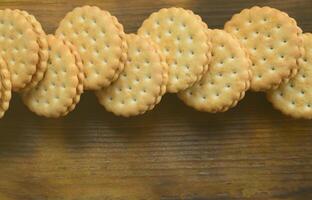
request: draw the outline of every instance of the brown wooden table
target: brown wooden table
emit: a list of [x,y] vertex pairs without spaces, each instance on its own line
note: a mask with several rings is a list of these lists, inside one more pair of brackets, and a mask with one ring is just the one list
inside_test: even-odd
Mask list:
[[[179,199],[196,200],[230,200],[237,199],[266,200],[270,199],[305,200],[312,200],[312,121],[291,119],[274,110],[262,93],[247,93],[246,98],[235,108],[223,114],[210,114],[197,112],[183,105],[175,95],[166,95],[160,104],[152,111],[142,116],[127,119],[116,117],[104,110],[91,92],[86,92],[74,112],[64,118],[54,120],[37,117],[25,108],[18,95],[14,95],[10,109],[5,118],[0,121],[0,200],[133,200],[154,199],[175,200]],[[53,33],[63,16],[76,6],[87,4],[99,6],[117,16],[124,25],[127,32],[135,32],[145,18],[162,7],[179,6],[190,9],[201,15],[211,28],[222,28],[224,23],[235,13],[242,9],[255,5],[267,5],[278,8],[287,12],[296,19],[305,32],[312,31],[312,0],[265,0],[261,1],[225,0],[187,0],[183,1],[167,0],[144,1],[140,0],[71,1],[51,0],[0,0],[0,8],[15,8],[24,9],[35,15],[48,33]]]

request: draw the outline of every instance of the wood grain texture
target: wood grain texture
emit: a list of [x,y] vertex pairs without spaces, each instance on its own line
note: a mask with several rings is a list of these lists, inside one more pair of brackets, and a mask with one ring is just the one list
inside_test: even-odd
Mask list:
[[[86,92],[74,112],[64,118],[53,120],[37,117],[26,109],[18,95],[14,96],[10,109],[4,119],[0,121],[0,200],[136,200],[151,199],[176,200],[180,199],[193,200],[312,200],[312,121],[296,120],[283,116],[268,103],[263,93],[247,93],[246,98],[235,108],[223,114],[210,114],[197,112],[185,106],[173,95],[166,95],[160,104],[153,111],[138,117],[127,119],[116,117],[106,111],[100,106],[92,93]],[[132,0],[79,1],[43,0],[0,0],[0,8],[17,8],[26,10],[35,15],[48,33],[53,33],[62,17],[76,6],[87,4],[96,5],[111,12],[123,23],[127,32],[135,32],[145,18],[162,7],[179,6],[190,9],[201,15],[211,28],[222,28],[224,23],[235,13],[245,8],[255,5],[267,5],[286,11],[296,19],[305,32],[312,31],[312,0],[265,0],[261,1],[225,0],[160,0],[154,1]]]

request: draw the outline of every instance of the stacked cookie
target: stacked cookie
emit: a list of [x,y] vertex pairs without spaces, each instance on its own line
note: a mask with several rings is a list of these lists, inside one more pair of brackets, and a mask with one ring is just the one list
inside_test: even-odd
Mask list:
[[211,113],[219,112],[223,112],[235,106],[244,96],[246,91],[249,89],[251,77],[250,66],[250,60],[246,52],[244,47],[241,46],[237,39],[225,31],[216,29],[210,31],[212,47],[212,58],[209,64],[209,71],[203,75],[202,79],[189,88],[179,93],[178,96],[188,105],[200,111],[213,112]]
[[312,50],[312,33],[306,33],[302,35],[303,41],[303,45],[302,54],[298,60],[298,67],[299,65],[298,73],[295,75],[287,82],[282,83],[277,89],[269,91],[267,94],[268,99],[274,106],[276,108],[285,114],[291,116],[295,118],[299,118],[312,119]]
[[2,118],[9,107],[9,103],[11,98],[11,92],[12,86],[11,84],[10,73],[8,69],[8,67],[6,63],[3,59],[4,58],[0,57],[0,118]]
[[168,9],[163,9],[153,14],[147,19],[144,22],[138,31],[139,35],[149,38],[159,46],[162,53],[164,55],[169,68],[169,78],[167,86],[168,92],[175,93],[184,90],[188,88],[201,79],[202,76],[207,72],[210,59],[211,47],[210,40],[210,36],[207,25],[202,21],[200,17],[189,10],[185,10],[181,8],[170,8]]
[[246,48],[252,63],[251,69],[252,73],[251,89],[254,91],[264,91],[268,93],[268,98],[276,108],[288,115],[298,118],[312,118],[312,113],[310,91],[312,92],[312,88],[309,87],[309,49],[311,38],[308,33],[303,35],[301,29],[297,26],[296,21],[285,13],[269,7],[254,7],[250,9],[244,9],[241,13],[234,15],[232,19],[225,24],[225,30],[237,37],[242,45]]
[[145,113],[147,111],[153,109],[155,105],[159,102],[162,96],[165,93],[168,80],[168,68],[158,46],[149,39],[133,34],[128,34],[126,38],[128,48],[127,55],[127,59],[124,70],[116,81],[108,87],[98,91],[96,93],[100,103],[102,105],[109,111],[122,116],[131,116]]
[[39,22],[31,15],[23,11],[6,9],[7,10],[0,10],[0,44],[1,48],[0,55],[0,90],[0,119],[4,114],[4,113],[8,108],[11,95],[11,90],[20,92],[28,90],[37,84],[43,78],[45,70],[46,70],[48,53],[46,36]]
[[12,91],[21,91],[32,86],[37,84],[42,78],[46,69],[47,53],[47,43],[45,35],[39,22],[32,16],[23,11],[6,9],[7,10],[0,10],[0,32],[1,36],[0,41],[1,51],[1,55],[5,62],[6,62],[11,75]]
[[109,12],[100,9],[97,7],[86,6],[82,7],[79,7],[68,13],[60,23],[56,31],[55,35],[70,41],[77,49],[81,57],[83,64],[83,70],[86,77],[85,78],[84,83],[85,89],[92,90],[97,90],[109,86],[112,82],[116,80],[119,75],[123,70],[127,55],[127,45],[124,32],[123,27],[118,21],[116,17],[112,16]]
[[197,110],[212,113],[223,112],[235,106],[245,95],[246,91],[267,92],[269,101],[285,114],[298,118],[312,118],[312,89],[310,89],[310,74],[312,39],[311,34],[303,34],[295,20],[282,11],[268,7],[254,7],[246,9],[235,15],[225,25],[224,30],[210,29],[201,17],[188,10],[180,8],[164,8],[150,15],[143,23],[136,34],[126,34],[117,19],[108,12],[93,6],[79,7],[68,13],[60,23],[54,35],[46,35],[36,18],[25,11],[5,9],[0,11],[0,119],[9,106],[11,91],[20,92],[25,105],[36,114],[47,117],[63,117],[75,108],[84,90],[94,90],[100,104],[107,110],[117,115],[127,117],[142,114],[152,109],[158,104],[165,93],[175,93],[187,105]]
[[41,116],[50,117],[59,117],[67,114],[74,109],[79,100],[83,90],[83,84],[84,78],[82,62],[76,49],[72,44],[67,41],[52,35],[47,35],[48,47],[48,62],[46,71],[43,79],[33,88],[27,90],[22,93],[22,98],[26,106],[32,111]]

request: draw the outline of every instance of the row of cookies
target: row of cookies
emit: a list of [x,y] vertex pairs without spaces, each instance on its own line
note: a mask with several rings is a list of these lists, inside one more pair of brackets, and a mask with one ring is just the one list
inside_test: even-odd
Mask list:
[[[7,9],[2,11],[3,16],[0,15],[0,23],[4,25],[0,31],[3,44],[11,43],[3,48],[3,60],[1,70],[1,102],[1,118],[8,107],[12,90],[20,93],[25,104],[31,111],[41,116],[56,118],[67,114],[74,109],[79,100],[83,90],[94,90],[102,104],[109,110],[120,115],[127,116],[141,114],[154,108],[166,91],[166,87],[168,80],[168,68],[158,46],[148,38],[144,38],[134,34],[125,34],[122,26],[115,17],[108,12],[95,7],[85,6],[75,9],[67,14],[54,35],[46,35],[42,29],[40,23],[31,15],[24,11]],[[38,68],[32,69],[29,63]],[[37,54],[32,56],[32,51]],[[29,53],[27,57],[25,53]]]
[[[200,111],[211,112],[223,112],[236,105],[244,96],[247,90],[267,92],[269,100],[279,109],[283,112],[294,117],[312,118],[312,110],[309,95],[309,88],[303,89],[304,85],[309,86],[309,78],[303,63],[309,67],[307,56],[309,34],[303,35],[295,20],[283,12],[273,8],[256,6],[249,9],[245,9],[240,13],[235,15],[225,25],[224,30],[209,30],[201,18],[190,11],[179,8],[162,9],[154,13],[146,20],[138,30],[138,34],[151,39],[159,45],[166,59],[169,69],[169,79],[166,91],[176,93],[188,105]],[[294,88],[290,93],[287,89],[283,92],[284,88]],[[301,81],[297,81],[299,76]]]
[[165,58],[157,44],[150,39],[134,34],[125,34],[122,26],[115,17],[110,15],[110,13],[93,6],[79,7],[68,13],[60,23],[56,31],[56,36],[69,41],[75,46],[81,57],[85,76],[84,84],[85,90],[94,90],[100,102],[107,110],[117,115],[126,116],[130,116],[142,114],[154,108],[156,104],[160,102],[161,98],[165,93],[168,80],[168,68]]
[[[158,103],[165,92],[177,93],[179,97],[189,105],[208,112],[219,112],[224,111],[236,105],[239,100],[243,98],[245,92],[249,87],[251,78],[250,61],[246,52],[237,40],[231,35],[222,30],[210,30],[200,17],[191,11],[180,8],[166,8],[154,13],[147,19],[143,23],[136,34],[125,35],[126,45],[122,45],[123,33],[119,32],[122,27],[115,18],[111,22],[103,21],[104,17],[110,15],[96,7],[85,6],[77,8],[67,14],[56,31],[56,35],[68,40],[76,46],[84,64],[86,79],[84,86],[88,89],[95,90],[100,103],[109,111],[122,116],[131,116],[141,114],[151,109]],[[120,61],[117,66],[125,68],[121,70],[111,70],[113,75],[121,71],[117,79],[100,83],[95,79],[104,80],[103,75],[110,75],[103,68],[114,69],[111,60]],[[114,40],[105,40],[106,37],[110,37],[114,34]],[[96,62],[103,62],[103,66],[98,66]],[[99,73],[99,68],[103,69],[105,74]],[[105,58],[105,53],[111,55]],[[127,55],[121,55],[124,51]],[[108,29],[108,25],[113,27]],[[108,31],[113,29],[113,33]]]
[[[307,73],[309,63],[306,54],[308,35],[302,37],[302,33],[296,22],[285,13],[269,7],[253,7],[235,15],[225,26],[225,30],[212,30],[196,15],[192,11],[179,8],[166,8],[154,13],[144,21],[137,34],[125,34],[122,26],[115,17],[108,12],[95,7],[85,6],[70,11],[61,22],[54,35],[45,36],[40,24],[33,16],[23,11],[13,10],[3,10],[0,16],[0,43],[5,47],[2,53],[4,68],[12,73],[2,72],[1,85],[1,91],[6,91],[6,96],[1,93],[0,100],[4,112],[7,108],[10,97],[11,85],[13,90],[22,93],[23,101],[33,112],[46,117],[56,117],[63,116],[74,109],[84,89],[94,90],[101,104],[109,111],[121,116],[131,116],[141,114],[152,109],[166,92],[177,93],[180,99],[197,110],[209,112],[223,112],[236,105],[250,87],[253,91],[268,91],[268,99],[283,112],[293,116],[309,118],[310,103],[306,103],[309,92],[305,91],[289,104],[288,99],[293,96],[280,91],[292,84],[300,74],[304,74],[306,82],[296,84],[296,89],[309,83]],[[305,104],[305,112],[298,115],[291,113],[300,113],[301,104]],[[23,56],[30,51],[34,56]]]

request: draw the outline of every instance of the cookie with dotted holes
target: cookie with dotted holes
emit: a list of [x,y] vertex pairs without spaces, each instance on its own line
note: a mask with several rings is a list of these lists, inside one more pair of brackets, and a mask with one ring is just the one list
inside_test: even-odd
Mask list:
[[167,83],[166,74],[168,73],[166,64],[161,57],[160,51],[156,45],[149,38],[145,38],[134,34],[128,34],[126,38],[128,46],[127,59],[124,70],[117,80],[108,87],[96,92],[99,102],[109,111],[114,113],[114,114],[127,117],[142,114],[151,109],[160,101],[160,97],[164,94],[164,88]]
[[40,47],[38,43],[38,35],[34,29],[33,24],[18,10],[14,10],[6,9],[4,10],[0,10],[0,44],[1,48],[0,52],[3,58],[7,63],[11,76],[12,87],[14,91],[18,91],[24,88],[31,82],[33,77],[37,70],[37,64],[39,60],[39,51]]
[[76,96],[81,94],[80,91],[82,86],[81,73],[81,63],[80,59],[77,59],[78,54],[70,43],[62,39],[52,35],[47,35],[49,51],[47,70],[43,78],[36,87],[26,91],[22,94],[22,98],[26,106],[32,111],[41,116],[50,117],[54,118],[66,115],[69,111],[73,110],[73,106],[77,104],[79,100]]
[[0,118],[2,118],[9,107],[9,103],[11,98],[11,91],[12,87],[10,77],[10,73],[9,71],[6,63],[0,55]]
[[171,8],[167,9],[165,8],[154,13],[147,19],[143,23],[138,32],[139,35],[151,38],[155,42],[160,46],[162,52],[165,56],[169,69],[169,77],[167,88],[168,92],[175,93],[191,86],[200,79],[207,70],[208,63],[210,59],[210,37],[208,33],[208,28],[197,14],[196,15],[191,11],[180,8]]
[[272,103],[275,108],[279,110],[283,113],[287,115],[291,116],[295,118],[301,118],[312,119],[312,33],[304,33],[303,36],[303,46],[304,50],[303,54],[298,61],[299,65],[299,70],[295,77],[292,78],[288,83],[284,83],[279,86],[279,88],[268,92],[267,95],[268,100]]
[[109,12],[101,10],[97,7],[83,6],[85,7],[79,7],[68,13],[59,25],[58,29],[56,31],[56,35],[66,39],[76,46],[82,59],[84,72],[86,77],[84,83],[85,89],[96,90],[107,86],[117,79],[124,66],[124,63],[126,59],[126,49],[127,49],[123,27],[118,21],[116,17],[112,16]]
[[245,92],[250,86],[251,75],[250,68],[251,62],[244,48],[240,44],[238,40],[228,33],[222,30],[210,30],[212,39],[212,56],[208,72],[204,74],[201,80],[190,88],[178,93],[179,98],[188,105],[200,111],[211,112],[213,113],[218,112],[223,112],[236,105],[244,96]]
[[294,19],[290,17],[285,13],[276,9],[268,7],[253,7],[249,9],[245,9],[238,14],[235,14],[230,21],[225,24],[225,30],[237,37],[246,49],[250,56],[252,63],[251,69],[253,74],[251,84],[251,89],[255,91],[264,91],[278,87],[281,82],[286,81],[295,74],[297,66],[297,59],[301,56],[300,49],[302,45],[301,30],[297,25]]
[[25,11],[20,11],[21,14],[26,17],[28,21],[32,24],[34,30],[38,35],[37,41],[39,46],[39,60],[37,64],[37,67],[36,72],[32,78],[31,82],[26,86],[25,90],[29,88],[32,88],[38,84],[38,83],[43,77],[46,70],[47,65],[48,53],[48,47],[46,34],[43,29],[41,25],[34,16],[30,14]]

